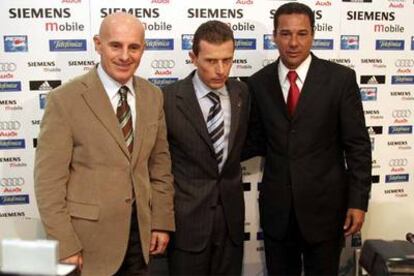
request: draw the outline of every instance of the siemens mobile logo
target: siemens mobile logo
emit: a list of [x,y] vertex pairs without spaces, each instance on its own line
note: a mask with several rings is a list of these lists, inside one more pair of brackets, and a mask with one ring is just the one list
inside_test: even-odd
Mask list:
[[148,50],[173,50],[174,48],[174,39],[145,39],[145,45],[146,43],[145,49]]
[[86,51],[87,49],[87,41],[84,39],[68,39],[66,40],[49,40],[49,50],[52,52],[67,52]]
[[238,50],[255,50],[256,48],[256,39],[237,39],[236,37],[235,42],[235,49]]
[[404,182],[408,182],[409,180],[409,174],[395,174],[393,175],[386,175],[385,178],[385,183],[389,183]]
[[271,34],[264,34],[263,37],[263,49],[268,50],[272,50],[277,49],[277,45],[274,43],[273,39],[273,35]]
[[358,50],[359,48],[359,35],[341,35],[341,42],[340,46],[341,50]]
[[414,75],[403,75],[399,76],[392,76],[391,83],[394,84],[414,84]]
[[364,101],[376,101],[377,99],[377,88],[375,87],[362,87],[360,88],[361,100]]
[[194,35],[192,34],[182,34],[181,39],[181,46],[182,50],[191,50],[193,45],[193,39]]
[[66,18],[70,18],[71,16],[71,12],[69,8],[13,8],[9,9],[9,18],[14,19],[36,19],[41,18],[39,19]]
[[148,78],[149,81],[153,84],[159,87],[163,87],[176,82],[177,80],[178,82],[178,78]]
[[0,92],[17,92],[21,91],[21,82],[19,81],[7,81],[5,82],[0,82]]
[[26,204],[30,204],[29,195],[25,194],[22,195],[18,195],[4,196],[0,196],[0,205],[13,205]]
[[376,50],[404,50],[405,41],[403,40],[376,40]]
[[25,149],[25,140],[23,139],[3,139],[5,140],[0,140],[0,150],[17,149]]
[[333,39],[314,39],[312,46],[312,49],[317,50],[332,50],[334,46],[334,42]]
[[411,134],[413,126],[409,125],[404,125],[406,126],[389,126],[389,130],[388,133],[391,134]]

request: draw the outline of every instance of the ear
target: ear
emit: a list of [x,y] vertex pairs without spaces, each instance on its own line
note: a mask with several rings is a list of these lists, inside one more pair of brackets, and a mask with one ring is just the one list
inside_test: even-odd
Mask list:
[[192,50],[191,52],[190,50],[189,55],[189,56],[192,62],[196,67],[197,65],[197,57]]
[[272,42],[276,45],[277,45],[277,41],[276,36],[277,36],[277,32],[275,29],[273,32],[272,38]]
[[101,53],[101,47],[102,43],[100,39],[99,35],[95,35],[93,38],[95,49],[95,51],[99,53],[100,55]]

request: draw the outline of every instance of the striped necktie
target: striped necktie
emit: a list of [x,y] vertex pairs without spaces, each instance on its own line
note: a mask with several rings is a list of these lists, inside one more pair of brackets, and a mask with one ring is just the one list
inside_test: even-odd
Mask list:
[[129,89],[128,87],[124,86],[122,86],[119,90],[118,92],[120,96],[120,99],[118,103],[116,114],[118,118],[120,125],[120,127],[124,136],[126,143],[128,149],[130,153],[132,153],[133,145],[133,136],[132,117],[130,108],[127,101],[127,96]]
[[217,161],[220,167],[223,160],[224,146],[224,116],[223,111],[221,107],[220,100],[219,96],[215,92],[210,92],[206,95],[212,102],[213,104],[209,111],[207,119],[207,127],[214,149]]

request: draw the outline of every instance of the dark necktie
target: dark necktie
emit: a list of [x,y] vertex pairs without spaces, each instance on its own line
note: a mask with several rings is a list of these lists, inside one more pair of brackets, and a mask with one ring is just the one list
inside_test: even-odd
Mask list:
[[287,75],[288,79],[290,83],[290,87],[288,92],[287,103],[287,107],[289,113],[292,117],[295,110],[300,94],[300,93],[299,89],[296,83],[298,76],[296,72],[297,71],[289,71]]
[[211,92],[206,95],[212,102],[213,104],[209,111],[207,119],[207,127],[214,149],[217,161],[220,167],[223,160],[224,146],[224,116],[223,111],[221,107],[220,100],[219,96],[213,92]]
[[130,108],[127,101],[127,96],[129,89],[128,87],[124,86],[122,86],[119,90],[118,92],[120,96],[120,99],[117,108],[116,114],[118,118],[120,125],[120,127],[123,133],[126,143],[128,149],[130,153],[132,153],[133,145],[133,136],[132,117]]

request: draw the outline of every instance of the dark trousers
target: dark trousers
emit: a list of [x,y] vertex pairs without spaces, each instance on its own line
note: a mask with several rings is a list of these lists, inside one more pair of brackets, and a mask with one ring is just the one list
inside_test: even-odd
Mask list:
[[145,261],[143,256],[141,244],[140,242],[139,227],[137,219],[137,213],[135,204],[133,204],[132,209],[131,220],[130,233],[127,251],[122,264],[118,270],[114,275],[117,276],[127,276],[144,275],[148,275],[148,267]]
[[341,251],[344,243],[344,238],[340,236],[338,238],[324,241],[317,243],[309,243],[304,240],[298,225],[294,211],[292,209],[286,238],[282,240],[275,240],[265,234],[264,237],[265,252],[268,275],[301,275],[303,265],[305,275],[338,275],[339,263]]
[[169,269],[170,275],[189,275],[193,276],[200,275],[241,275],[243,255],[243,245],[235,245],[229,236],[223,212],[222,206],[218,205],[215,210],[215,215],[212,234],[206,248],[199,252],[192,252],[181,250],[177,248],[170,248],[168,253],[169,261]]

